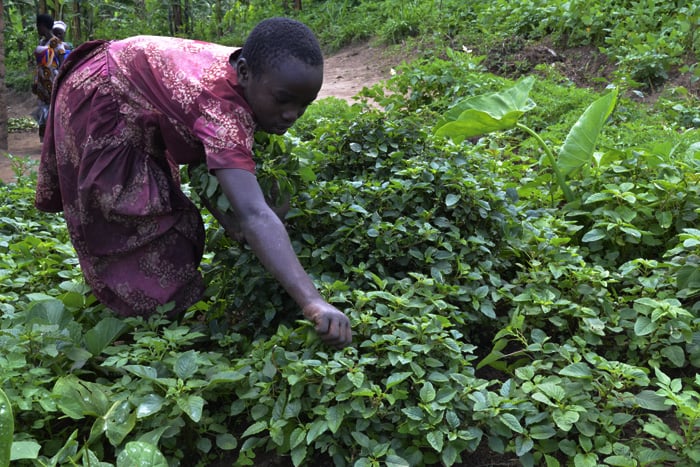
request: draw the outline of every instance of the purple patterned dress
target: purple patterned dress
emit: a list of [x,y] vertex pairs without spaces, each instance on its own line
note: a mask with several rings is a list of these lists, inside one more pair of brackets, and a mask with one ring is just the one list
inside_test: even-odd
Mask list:
[[201,42],[175,38],[140,36],[119,41],[86,43],[73,51],[63,66],[56,82],[39,170],[35,204],[38,209],[50,212],[62,211],[86,281],[100,301],[122,316],[151,315],[159,305],[175,301],[174,315],[200,299],[203,289],[202,278],[198,268],[202,257],[205,237],[201,214],[180,188],[177,165],[205,162],[209,169],[236,168],[255,172],[252,148],[255,123],[229,60],[237,49]]

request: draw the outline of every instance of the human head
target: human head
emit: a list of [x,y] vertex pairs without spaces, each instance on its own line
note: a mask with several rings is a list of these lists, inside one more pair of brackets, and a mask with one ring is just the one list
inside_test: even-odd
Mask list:
[[44,13],[42,14],[38,14],[36,18],[36,24],[38,33],[43,37],[50,37],[53,28],[54,20],[52,16],[48,14]]
[[287,18],[270,18],[259,23],[252,31],[246,40],[235,63],[239,84],[244,88],[244,96],[251,108],[260,128],[271,133],[282,134],[303,114],[306,108],[316,97],[323,81],[323,56],[317,39],[308,27],[299,21]]
[[54,21],[52,30],[53,34],[57,37],[62,41],[64,40],[65,32],[67,28],[67,26],[65,22],[61,21]]

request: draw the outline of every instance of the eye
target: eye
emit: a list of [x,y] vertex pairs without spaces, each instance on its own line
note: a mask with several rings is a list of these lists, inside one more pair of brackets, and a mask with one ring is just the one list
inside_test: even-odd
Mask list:
[[277,104],[282,105],[288,104],[291,100],[288,96],[274,95],[273,96],[274,100]]

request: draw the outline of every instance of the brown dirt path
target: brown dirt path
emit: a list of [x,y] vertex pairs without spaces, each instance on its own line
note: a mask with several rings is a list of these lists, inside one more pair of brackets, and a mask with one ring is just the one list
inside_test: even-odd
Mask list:
[[[365,86],[370,86],[382,80],[389,78],[391,68],[402,61],[400,57],[389,57],[383,48],[372,47],[367,44],[361,44],[348,47],[326,58],[324,69],[324,84],[319,94],[319,98],[332,96],[352,102],[355,95]],[[28,156],[33,159],[38,159],[41,151],[37,130],[25,132],[10,133],[8,138],[9,154],[20,157]],[[30,117],[36,106],[36,98],[30,94],[21,95],[10,93],[8,97],[8,117],[13,118]],[[9,160],[4,152],[0,156],[0,180],[7,182],[14,180],[14,174]]]

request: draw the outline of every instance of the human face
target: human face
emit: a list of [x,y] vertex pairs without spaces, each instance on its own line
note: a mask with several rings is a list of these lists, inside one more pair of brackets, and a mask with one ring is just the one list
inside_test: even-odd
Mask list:
[[37,30],[39,34],[40,37],[49,38],[51,37],[52,33],[51,29],[47,26],[44,24],[37,23]]
[[261,72],[257,76],[253,74],[242,56],[236,63],[239,84],[243,87],[244,97],[252,109],[254,117],[258,125],[263,131],[280,135],[286,132],[316,98],[323,81],[323,66],[310,66],[293,57],[287,59],[274,69]]
[[53,35],[57,37],[59,40],[63,41],[64,39],[65,32],[63,29],[59,28],[56,28],[52,30],[53,34]]

